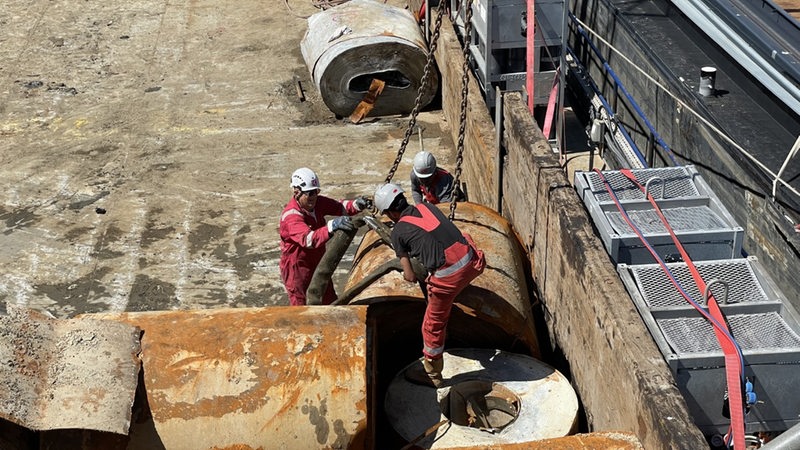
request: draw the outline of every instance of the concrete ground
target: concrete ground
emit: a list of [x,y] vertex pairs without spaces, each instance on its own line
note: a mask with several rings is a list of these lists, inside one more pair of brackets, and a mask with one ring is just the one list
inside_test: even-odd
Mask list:
[[[0,227],[0,310],[5,302],[27,305],[65,318],[86,312],[256,306],[289,304],[279,277],[278,216],[290,196],[289,175],[298,167],[309,166],[320,175],[323,194],[338,198],[369,194],[386,178],[408,123],[408,117],[369,118],[358,125],[335,117],[322,102],[299,50],[307,26],[304,17],[318,11],[309,2],[217,1],[28,1],[8,0],[0,11]],[[438,110],[421,113],[425,148],[434,152],[444,167],[453,168],[455,150],[447,126]],[[407,187],[410,163],[420,144],[413,138],[395,178]],[[350,261],[346,258],[335,279],[341,285]],[[298,94],[298,80],[305,102]]]

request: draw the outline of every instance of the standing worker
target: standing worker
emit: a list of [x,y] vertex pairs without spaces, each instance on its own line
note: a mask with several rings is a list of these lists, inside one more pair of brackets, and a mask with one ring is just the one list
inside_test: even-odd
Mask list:
[[377,189],[374,198],[374,204],[378,211],[386,215],[395,223],[391,235],[392,245],[403,269],[404,279],[410,282],[418,281],[411,265],[410,257],[417,258],[428,271],[427,282],[427,304],[422,324],[423,352],[422,364],[414,364],[405,374],[406,379],[414,383],[438,387],[442,385],[443,354],[448,320],[455,297],[474,279],[483,272],[486,264],[484,253],[476,248],[470,234],[463,234],[437,207],[427,203],[409,206],[400,186],[395,184],[385,184]]
[[446,170],[438,167],[435,157],[429,151],[421,151],[415,155],[413,163],[413,169],[410,176],[412,189],[412,197],[416,205],[418,205],[424,202],[435,204],[453,201],[454,197],[459,201],[463,201],[463,196],[460,190],[455,185],[454,177]]
[[[325,252],[325,244],[336,230],[352,231],[355,227],[349,216],[357,213],[367,206],[367,201],[364,197],[348,200],[339,201],[320,195],[320,184],[317,175],[310,168],[299,168],[291,175],[291,184],[293,195],[281,214],[279,226],[281,256],[280,261],[281,277],[289,297],[291,305],[306,305],[306,293],[315,271]],[[327,289],[323,297],[323,304],[330,304],[337,298],[332,283],[328,283]],[[338,216],[326,222],[324,216]]]

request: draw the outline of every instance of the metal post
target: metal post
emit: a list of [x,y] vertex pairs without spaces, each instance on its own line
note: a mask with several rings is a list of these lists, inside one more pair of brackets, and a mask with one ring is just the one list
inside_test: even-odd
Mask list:
[[563,149],[565,145],[566,122],[564,110],[564,106],[566,79],[566,71],[568,68],[566,63],[567,43],[567,37],[568,28],[567,24],[568,18],[568,8],[566,0],[562,0],[562,13],[561,48],[559,58],[559,91],[558,102],[559,120],[557,126],[557,135],[560,141],[560,145]]
[[653,133],[649,133],[645,160],[649,168],[654,166],[655,150],[655,137]]
[[496,183],[496,211],[502,215],[502,169],[503,165],[502,161],[503,157],[502,150],[502,118],[503,96],[499,86],[495,86],[495,121],[496,134],[495,136],[497,145],[496,152],[495,179]]
[[535,48],[535,0],[527,0],[527,7],[526,18],[527,22],[526,33],[526,89],[528,97],[527,105],[530,113],[533,114],[534,108],[534,100],[535,96],[534,87]]
[[707,66],[708,67],[702,67],[701,70],[699,88],[698,92],[704,97],[712,95],[715,93],[715,88],[716,68]]

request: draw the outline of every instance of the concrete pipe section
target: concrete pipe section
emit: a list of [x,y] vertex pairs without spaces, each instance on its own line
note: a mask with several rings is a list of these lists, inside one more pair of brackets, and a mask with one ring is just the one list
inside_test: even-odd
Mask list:
[[[312,15],[308,20],[308,29],[300,44],[303,57],[324,102],[333,113],[342,116],[350,116],[368,93],[372,82],[375,78],[386,83],[375,102],[370,116],[380,116],[409,113],[414,106],[427,58],[427,46],[418,24],[409,11],[371,0],[353,0]],[[433,99],[438,87],[438,76],[433,66],[422,94],[420,107],[424,107]]]
[[[453,349],[444,353],[444,369],[445,387],[438,389],[414,384],[406,381],[401,370],[390,384],[385,401],[386,413],[395,431],[410,442],[430,432],[428,436],[416,443],[423,448],[442,449],[504,444],[518,444],[566,436],[575,430],[579,403],[576,394],[568,380],[557,370],[531,357],[489,349]],[[428,430],[444,420],[448,420],[432,432]]]

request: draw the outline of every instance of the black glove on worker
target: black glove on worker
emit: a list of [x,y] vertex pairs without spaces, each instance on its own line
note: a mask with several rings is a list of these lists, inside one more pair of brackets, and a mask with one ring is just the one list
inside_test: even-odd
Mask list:
[[366,208],[371,207],[371,203],[369,199],[363,196],[362,196],[355,198],[353,203],[356,208],[360,211],[362,211]]

